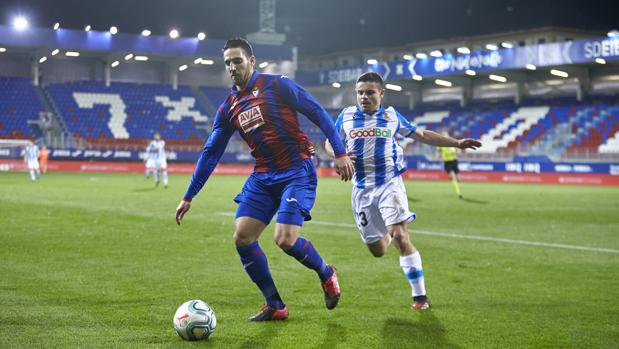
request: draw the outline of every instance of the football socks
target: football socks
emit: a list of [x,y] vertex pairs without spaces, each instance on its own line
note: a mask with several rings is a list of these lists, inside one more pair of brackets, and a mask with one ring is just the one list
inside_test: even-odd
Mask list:
[[254,242],[245,246],[237,246],[237,251],[240,257],[241,262],[247,273],[253,282],[258,286],[264,297],[267,305],[276,309],[281,309],[285,306],[277,290],[271,275],[267,259],[257,240]]
[[406,256],[400,256],[400,264],[411,286],[412,290],[412,297],[426,295],[424,276],[422,267],[422,263],[420,255],[418,251],[410,255]]
[[286,251],[286,253],[292,256],[308,268],[315,270],[322,282],[326,281],[333,273],[332,268],[327,265],[313,246],[309,241],[301,237],[300,236],[290,250]]

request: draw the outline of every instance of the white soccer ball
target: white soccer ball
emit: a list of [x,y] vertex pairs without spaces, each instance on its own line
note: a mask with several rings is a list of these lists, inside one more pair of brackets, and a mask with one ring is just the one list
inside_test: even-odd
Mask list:
[[215,314],[212,308],[206,303],[200,300],[191,300],[182,304],[176,311],[173,321],[174,327],[179,336],[186,340],[194,341],[201,340],[206,340],[214,331],[217,323]]

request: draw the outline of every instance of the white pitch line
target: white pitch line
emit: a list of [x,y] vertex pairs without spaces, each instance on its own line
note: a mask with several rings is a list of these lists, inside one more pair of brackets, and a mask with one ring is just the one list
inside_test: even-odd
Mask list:
[[[609,253],[619,254],[619,250],[614,249],[583,246],[562,244],[510,239],[504,238],[499,238],[482,236],[468,235],[420,230],[411,230],[412,233],[424,235],[446,237],[473,240],[497,242],[533,246],[567,249],[587,251]],[[319,221],[312,220],[307,223],[311,224],[358,229],[354,224]],[[218,215],[227,216],[235,216],[235,213],[223,212],[219,212]]]

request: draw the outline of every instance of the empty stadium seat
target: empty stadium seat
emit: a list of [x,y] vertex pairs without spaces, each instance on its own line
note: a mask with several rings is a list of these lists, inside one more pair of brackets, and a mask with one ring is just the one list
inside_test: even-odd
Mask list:
[[101,82],[86,81],[74,83],[52,84],[46,88],[69,130],[76,138],[91,142],[95,142],[104,146],[107,140],[111,144],[116,144],[118,140],[127,140],[127,144],[137,140],[151,139],[155,133],[159,133],[169,144],[182,143],[201,145],[206,137],[204,130],[209,119],[204,107],[199,103],[189,87],[181,86],[176,90],[168,85],[121,83],[113,83],[108,88]]
[[34,127],[27,122],[30,120],[38,120],[40,114],[44,108],[37,94],[35,87],[30,79],[15,77],[0,77],[0,138],[24,139],[22,138],[35,139],[41,137],[41,133],[38,127]]

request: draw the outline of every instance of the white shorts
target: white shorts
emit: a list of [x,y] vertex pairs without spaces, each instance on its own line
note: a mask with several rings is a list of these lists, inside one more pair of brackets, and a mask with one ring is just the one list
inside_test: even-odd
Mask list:
[[167,168],[167,161],[165,158],[161,158],[161,159],[156,160],[156,169],[159,170],[166,170]]
[[35,161],[28,161],[28,169],[31,170],[39,170],[39,163],[36,159]]
[[388,232],[386,226],[406,222],[410,223],[416,218],[415,214],[409,211],[406,189],[401,176],[397,176],[381,186],[362,189],[353,186],[352,195],[352,207],[355,218],[361,237],[365,244],[371,244],[382,239]]
[[147,169],[154,169],[155,167],[155,160],[153,159],[149,159],[147,160],[145,165]]

